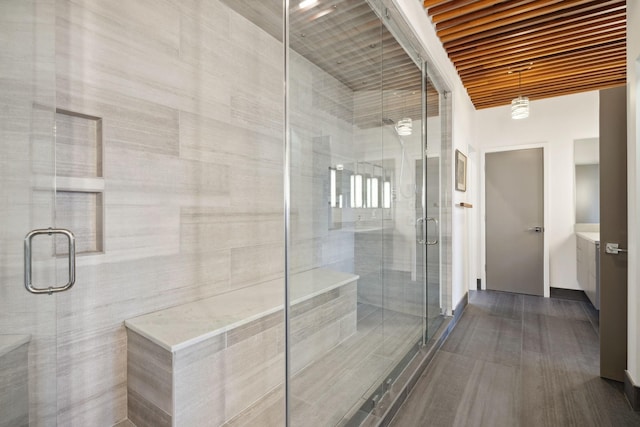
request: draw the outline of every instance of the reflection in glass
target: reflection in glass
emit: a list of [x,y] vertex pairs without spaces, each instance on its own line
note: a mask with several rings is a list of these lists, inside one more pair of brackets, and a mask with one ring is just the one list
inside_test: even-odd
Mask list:
[[383,208],[391,208],[391,183],[389,180],[385,180],[383,184]]
[[355,174],[351,176],[351,184],[350,188],[351,194],[351,207],[359,208],[363,208],[363,176],[360,174]]
[[369,206],[372,208],[378,208],[379,206],[379,181],[377,177],[374,177],[370,179],[370,191],[369,195],[370,197],[370,201]]
[[336,169],[330,168],[330,206],[332,207],[336,207],[337,205],[337,200],[336,193],[337,195]]

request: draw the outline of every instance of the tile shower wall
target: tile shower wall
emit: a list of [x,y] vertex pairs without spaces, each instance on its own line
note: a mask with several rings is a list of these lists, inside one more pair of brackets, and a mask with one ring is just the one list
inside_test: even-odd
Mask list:
[[292,238],[291,263],[291,272],[294,273],[320,267],[352,273],[354,269],[354,236],[352,228],[352,209],[343,208],[341,228],[332,229],[329,216],[329,167],[353,162],[353,92],[337,80],[299,55],[293,53],[290,58],[291,75],[293,79],[290,86],[292,140],[291,169],[292,182],[291,195],[291,234]]
[[[0,399],[11,405],[11,412],[0,407],[0,424],[24,425],[24,402],[13,401],[24,397],[20,391],[27,368],[29,373],[28,393],[31,400],[38,403],[28,408],[30,418],[43,420],[38,425],[50,425],[56,416],[55,385],[55,297],[30,295],[24,288],[23,261],[23,239],[30,229],[51,226],[54,203],[53,183],[54,165],[53,145],[55,59],[53,55],[55,23],[54,2],[47,0],[3,0],[0,4],[0,37],[2,41],[0,52],[0,160],[0,246],[0,334],[7,335],[0,344],[2,361],[11,372],[2,369]],[[55,283],[49,249],[44,238],[38,239],[33,268],[36,287]],[[28,340],[19,350],[7,351],[6,340],[12,337],[18,341]],[[28,358],[23,354],[24,346],[28,346]]]
[[[72,291],[58,297],[58,425],[111,425],[125,418],[127,405],[125,319],[283,276],[283,105],[282,101],[283,53],[282,44],[216,0],[151,0],[106,2],[95,0],[58,0],[57,5],[57,108],[102,119],[103,134],[104,224],[103,253],[82,255],[77,262],[77,283]],[[292,227],[296,237],[293,270],[300,271],[321,266],[347,271],[353,271],[353,234],[329,230],[327,210],[329,164],[349,156],[352,128],[348,117],[350,106],[349,90],[304,59],[292,53],[291,60],[297,80],[291,83],[291,97],[305,107],[292,114],[294,163],[302,167],[295,172],[294,192],[310,199],[298,202],[299,209],[292,212]],[[309,143],[320,137],[320,144]]]

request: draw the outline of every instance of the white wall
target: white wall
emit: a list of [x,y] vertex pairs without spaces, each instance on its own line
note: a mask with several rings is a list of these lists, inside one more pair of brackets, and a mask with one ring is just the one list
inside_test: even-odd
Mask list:
[[[474,109],[455,69],[449,59],[420,1],[412,0],[394,0],[409,23],[416,31],[423,45],[429,53],[431,62],[445,82],[452,95],[453,120],[451,163],[456,149],[468,154],[468,144],[474,145],[474,134],[472,129]],[[451,299],[449,307],[455,307],[468,290],[467,282],[465,278],[465,268],[469,254],[468,240],[466,230],[467,216],[472,214],[471,210],[452,207],[457,203],[467,201],[466,194],[453,191],[453,199],[444,201],[452,211],[452,287],[450,291]],[[452,168],[450,182],[454,185],[453,175],[454,169]]]
[[640,198],[638,194],[640,187],[640,176],[637,172],[640,167],[640,152],[637,148],[640,143],[640,135],[637,130],[640,122],[639,110],[637,106],[640,74],[640,6],[637,1],[627,0],[627,78],[628,86],[627,90],[628,156],[628,228],[629,232],[628,241],[629,256],[628,269],[628,371],[636,384],[640,384],[640,342],[637,337],[640,332],[640,318],[637,314],[640,310],[640,293],[639,286],[640,272],[638,268],[640,261],[640,254],[638,250],[640,235],[637,218],[640,211]]
[[585,139],[581,139],[574,141],[577,143],[575,147],[574,154],[574,165],[584,165],[599,164],[599,138],[587,138]]
[[[549,242],[549,283],[551,287],[574,289],[580,289],[576,275],[576,244],[574,230],[574,165],[573,160],[575,139],[590,138],[599,136],[598,121],[599,96],[597,91],[535,101],[531,101],[531,112],[529,118],[522,120],[511,120],[510,115],[510,105],[477,111],[475,118],[476,139],[479,143],[479,152],[492,148],[523,145],[538,143],[546,143],[549,173],[548,204],[548,223],[546,227],[546,236]],[[477,176],[470,178],[480,183],[480,170]],[[475,214],[480,216],[480,209],[476,209]]]

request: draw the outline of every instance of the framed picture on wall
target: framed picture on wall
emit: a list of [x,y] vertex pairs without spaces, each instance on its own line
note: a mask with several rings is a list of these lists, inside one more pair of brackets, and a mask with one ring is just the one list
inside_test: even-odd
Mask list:
[[455,190],[464,192],[466,191],[467,173],[466,169],[467,157],[458,150],[456,150],[455,155],[455,174],[456,178],[455,185]]

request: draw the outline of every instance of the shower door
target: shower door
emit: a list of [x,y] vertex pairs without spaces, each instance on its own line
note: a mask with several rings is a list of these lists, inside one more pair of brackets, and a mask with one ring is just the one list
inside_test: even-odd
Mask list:
[[[0,2],[0,37],[3,41],[0,53],[0,206],[0,426],[56,425],[56,295],[35,295],[25,290],[23,241],[28,232],[35,229],[45,229],[54,226],[55,184],[55,76],[54,37],[55,25],[54,1],[45,0],[8,0]],[[57,285],[56,268],[57,261],[53,249],[53,238],[45,235],[32,238],[31,265],[32,283],[35,287],[44,288]]]
[[424,341],[426,322],[426,221],[424,190],[425,113],[422,62],[410,56],[386,24],[400,16],[395,11],[379,14],[368,1],[328,2],[298,2],[288,10],[288,141],[289,176],[287,264],[288,317],[287,344],[288,375],[287,380],[288,426],[356,425],[372,410]]
[[442,94],[434,84],[430,76],[426,74],[424,82],[426,102],[426,133],[425,168],[424,173],[425,179],[424,202],[425,214],[425,235],[426,289],[426,340],[430,339],[441,324],[443,319],[441,277],[441,264],[442,244],[441,223],[442,218],[441,187],[442,160],[441,151],[442,147],[443,121],[441,100]]

